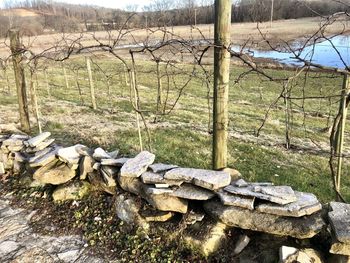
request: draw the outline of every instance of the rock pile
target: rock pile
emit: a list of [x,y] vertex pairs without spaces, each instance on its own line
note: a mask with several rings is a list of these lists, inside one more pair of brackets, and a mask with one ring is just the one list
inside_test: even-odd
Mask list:
[[[275,186],[271,183],[250,183],[236,177],[237,171],[230,170],[218,171],[188,168],[182,168],[174,165],[155,163],[155,155],[146,151],[141,152],[133,158],[127,158],[120,156],[118,151],[107,152],[101,148],[92,149],[80,144],[64,148],[56,145],[49,132],[45,132],[32,138],[26,135],[0,135],[0,176],[9,172],[16,173],[25,170],[32,174],[35,184],[50,184],[56,186],[53,196],[54,200],[78,199],[89,193],[90,188],[96,188],[111,194],[115,194],[122,189],[142,197],[157,210],[162,211],[162,220],[170,219],[174,212],[187,213],[189,204],[192,200],[201,201],[207,214],[230,226],[275,234],[295,237],[300,239],[313,237],[323,229],[325,225],[320,212],[322,208],[321,204],[313,194],[294,191],[290,186]],[[338,204],[332,202],[331,206],[333,211],[329,214],[337,241],[331,249],[338,251],[339,244],[349,247],[350,238],[344,236],[340,231],[338,211]],[[345,219],[341,219],[341,224],[350,222],[347,207]],[[156,218],[160,216],[147,215],[148,218]],[[349,235],[348,227],[345,232]]]

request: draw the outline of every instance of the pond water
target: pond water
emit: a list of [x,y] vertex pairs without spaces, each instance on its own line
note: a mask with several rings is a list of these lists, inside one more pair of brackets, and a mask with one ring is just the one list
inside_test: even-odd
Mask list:
[[[350,65],[350,36],[338,36],[333,38],[332,38],[331,42],[327,40],[318,43],[313,46],[309,46],[304,49],[301,53],[301,58],[305,59],[309,61],[311,59],[312,62],[325,66],[335,67],[340,68],[345,68],[345,64],[341,61],[340,56],[346,64],[346,65]],[[255,57],[260,58],[266,58],[273,59],[286,64],[293,65],[301,65],[301,63],[293,58],[294,57],[293,53],[288,52],[268,51],[263,51],[259,50],[249,49],[250,50],[245,50]],[[241,47],[235,46],[231,49],[234,51],[239,51]],[[336,49],[331,45],[333,44],[336,48]],[[339,53],[338,55],[337,50]]]

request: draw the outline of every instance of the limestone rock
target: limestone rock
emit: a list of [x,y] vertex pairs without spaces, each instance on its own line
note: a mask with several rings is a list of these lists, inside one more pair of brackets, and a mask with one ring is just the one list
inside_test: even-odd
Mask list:
[[77,200],[78,200],[82,198],[87,195],[90,191],[90,185],[88,182],[76,181],[66,185],[61,185],[56,188],[52,196],[54,201]]
[[246,187],[250,185],[246,182],[246,181],[242,179],[239,179],[235,181],[231,184],[238,187]]
[[149,230],[149,226],[147,222],[143,219],[139,213],[140,208],[137,204],[132,198],[125,195],[119,194],[116,199],[115,204],[116,213],[119,219],[129,224],[136,225],[142,226],[145,230]]
[[213,198],[215,195],[215,193],[211,191],[189,184],[182,184],[179,188],[172,192],[171,195],[174,196],[186,199],[195,200],[207,200]]
[[53,148],[47,153],[46,153],[28,164],[30,165],[28,166],[33,167],[37,167],[44,166],[54,161],[54,160],[58,160],[56,158],[57,151],[58,153],[59,148]]
[[101,165],[101,168],[99,168],[103,171],[109,176],[113,178],[116,178],[118,174],[118,173],[120,170],[118,167],[112,166]]
[[112,166],[122,167],[130,158],[120,158],[118,159],[101,159],[101,165],[105,165]]
[[33,178],[38,181],[45,184],[49,184],[58,185],[63,184],[75,177],[76,173],[76,171],[71,169],[64,163],[60,162],[56,160],[40,168],[33,174]]
[[242,196],[234,195],[222,190],[219,190],[217,193],[221,201],[224,205],[230,205],[245,208],[251,210],[255,209],[254,208],[254,205],[255,197]]
[[85,180],[87,176],[87,174],[93,172],[94,159],[88,155],[81,157],[81,159],[79,165],[80,178],[81,180]]
[[174,186],[179,186],[184,182],[180,180],[171,180],[165,179],[163,175],[158,173],[152,172],[145,172],[141,175],[141,179],[143,183],[148,184],[166,184],[170,186],[176,185]]
[[26,152],[31,153],[37,152],[42,150],[50,146],[55,140],[56,139],[47,139],[43,141],[35,147],[33,148],[34,147],[28,148],[27,147]]
[[0,175],[4,175],[5,174],[5,170],[3,162],[0,162]]
[[77,148],[83,146],[78,144],[70,147],[62,148],[58,150],[57,155],[61,161],[68,163],[76,164],[78,163],[80,158],[80,154],[78,153]]
[[333,254],[338,254],[343,255],[350,256],[350,244],[348,243],[343,243],[336,240],[333,240],[331,247],[329,252]]
[[231,193],[238,195],[255,197],[261,199],[276,203],[283,205],[295,202],[297,198],[294,192],[290,187],[284,186],[256,186],[250,185],[247,187],[239,187],[232,185],[230,185],[226,187],[225,186],[224,190]]
[[177,165],[166,164],[160,163],[156,163],[149,166],[149,168],[155,173],[165,172],[178,167]]
[[332,229],[337,240],[343,243],[345,243],[350,244],[350,204],[341,203],[337,202],[331,202],[330,205],[330,210],[331,210],[328,214],[328,215]]
[[35,152],[34,156],[30,157],[28,160],[29,163],[33,163],[34,162],[38,159],[42,157],[47,154],[53,150],[55,149],[53,147],[49,147],[47,148],[46,148],[37,152]]
[[206,201],[204,204],[204,208],[207,213],[213,217],[220,220],[224,223],[230,226],[273,234],[285,236],[290,236],[301,239],[310,238],[314,236],[322,230],[325,224],[320,213],[317,213],[307,217],[296,218],[292,217],[283,217],[275,215],[262,213],[254,210],[249,210],[233,206],[226,206],[214,200],[212,201]]
[[114,180],[114,179],[106,177],[102,173],[101,171],[93,171],[95,172],[88,173],[88,178],[92,186],[96,188],[98,190],[103,191],[112,195],[116,194],[116,184]]
[[147,190],[152,187],[146,187],[148,186],[144,185],[144,191],[146,192],[145,197],[146,200],[155,208],[162,211],[170,211],[182,213],[186,213],[187,212],[188,202],[187,200],[179,198],[172,196],[167,193],[157,194],[151,193],[147,191]]
[[293,247],[282,246],[280,249],[280,262],[283,263],[292,263],[296,262],[305,263],[322,263],[324,262],[320,253],[312,249],[304,249],[300,250]]
[[181,180],[188,183],[192,183],[198,186],[211,190],[215,190],[226,186],[230,184],[231,180],[230,176],[227,172],[219,171],[206,170],[202,169],[184,168],[175,168],[165,173],[164,178],[172,180]]
[[146,194],[149,195],[157,195],[172,194],[173,192],[174,191],[168,188],[159,188],[147,187],[145,191]]
[[298,249],[293,247],[286,246],[282,246],[279,251],[280,259],[280,263],[284,263],[285,262],[292,256],[296,256],[297,252],[298,254]]
[[92,156],[94,151],[88,147],[84,145],[80,145],[76,147],[76,151],[78,152],[80,156],[90,156],[90,157]]
[[126,177],[118,175],[118,182],[121,188],[125,191],[130,192],[134,194],[138,195],[144,198],[145,196],[143,188],[144,184],[139,180],[139,178],[130,177]]
[[32,138],[27,141],[24,142],[24,143],[26,146],[35,147],[45,140],[52,135],[51,134],[50,132],[44,132],[42,133],[37,136]]
[[120,172],[122,177],[138,177],[147,170],[148,166],[154,162],[155,156],[154,154],[150,153],[147,151],[143,151],[133,158],[127,161],[126,162],[122,167]]
[[316,196],[310,193],[295,192],[296,197],[299,199],[295,202],[285,205],[272,204],[270,203],[259,204],[256,209],[256,210],[260,212],[283,216],[302,217],[300,216],[310,215],[322,209],[321,203],[317,200]]
[[100,161],[103,159],[110,159],[111,157],[106,151],[99,147],[94,150],[93,157],[95,160]]
[[[200,226],[193,230],[191,229],[190,233],[184,235],[184,241],[191,247],[195,248],[205,256],[208,256],[213,253],[217,251],[226,238],[225,230],[227,229],[227,225],[220,222],[215,222],[207,221],[200,224]],[[194,224],[193,228],[196,226]]]
[[242,177],[241,173],[237,170],[232,168],[227,168],[229,167],[222,169],[222,171],[229,173],[231,177],[231,182],[235,181],[241,178]]
[[246,235],[241,235],[238,239],[235,245],[235,248],[233,252],[233,255],[237,255],[240,254],[249,243],[250,242],[250,238]]
[[142,217],[148,222],[165,222],[171,219],[174,215],[174,213],[173,212],[165,211],[150,210],[146,210],[141,212]]

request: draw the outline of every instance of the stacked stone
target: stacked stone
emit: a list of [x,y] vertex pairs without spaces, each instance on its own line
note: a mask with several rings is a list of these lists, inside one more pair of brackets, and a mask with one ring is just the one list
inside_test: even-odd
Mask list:
[[124,191],[133,193],[143,198],[157,210],[183,213],[187,213],[189,204],[193,200],[202,201],[207,214],[220,220],[227,225],[247,229],[300,238],[310,238],[319,232],[325,226],[320,213],[322,206],[313,194],[298,192],[287,186],[275,186],[270,183],[251,183],[235,178],[227,171],[217,171],[188,168],[183,168],[173,165],[154,163],[155,155],[146,151],[141,152],[133,158],[126,158],[119,156],[119,151],[107,152],[101,148],[93,150],[81,144],[63,148],[54,144],[54,139],[50,139],[50,133],[45,132],[33,138],[23,135],[1,136],[0,174],[8,170],[20,171],[21,165],[33,170],[33,178],[37,184],[49,184],[58,186],[53,193],[53,200],[79,199],[88,193],[91,187],[113,194],[117,194],[117,182]]
[[330,253],[338,255],[350,256],[350,205],[348,204],[336,202],[331,202],[329,206],[330,206],[330,210],[328,216],[332,231],[332,247],[331,245]]

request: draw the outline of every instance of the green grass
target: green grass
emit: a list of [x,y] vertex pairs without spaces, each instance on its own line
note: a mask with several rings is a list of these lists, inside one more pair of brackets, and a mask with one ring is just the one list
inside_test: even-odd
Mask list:
[[[92,147],[100,145],[111,151],[117,147],[124,155],[132,155],[139,151],[139,144],[135,121],[135,114],[132,107],[129,87],[126,85],[123,66],[117,61],[107,57],[98,57],[93,60],[110,76],[110,94],[108,94],[105,75],[93,64],[96,95],[98,110],[94,112],[91,108],[88,79],[83,58],[74,58],[65,63],[69,77],[69,89],[66,88],[61,64],[49,64],[48,75],[52,98],[48,97],[43,71],[38,72],[38,95],[43,119],[50,117],[50,120],[44,123],[44,129],[52,132],[59,142],[67,145],[73,143],[84,143]],[[152,148],[159,161],[190,167],[211,168],[211,136],[208,132],[209,114],[208,110],[207,89],[203,82],[203,73],[200,68],[196,68],[196,77],[192,78],[171,114],[160,117],[160,123],[153,124],[156,110],[157,82],[155,71],[156,66],[154,62],[146,61],[138,61],[136,67],[142,110],[151,132]],[[253,181],[271,181],[277,184],[287,184],[299,191],[314,192],[324,203],[334,199],[327,157],[294,150],[288,151],[281,147],[269,147],[236,139],[230,136],[228,148],[229,152],[229,166],[238,169],[246,179]],[[256,74],[248,74],[236,83],[237,78],[248,68],[233,66],[231,73],[231,84],[229,98],[229,132],[254,135],[264,119],[266,111],[271,103],[278,97],[282,90],[284,83],[268,80]],[[293,100],[292,109],[300,111],[293,113],[291,128],[292,143],[299,143],[307,139],[324,144],[328,144],[328,134],[321,131],[329,124],[326,117],[315,116],[317,112],[326,116],[330,110],[333,117],[338,109],[338,98],[333,97],[330,101],[325,99]],[[303,97],[325,96],[339,94],[342,82],[341,77],[317,73],[309,73],[306,82],[303,75],[290,83],[290,93],[293,98]],[[284,140],[285,134],[285,115],[283,98],[272,108],[261,134]],[[171,79],[169,88],[167,110],[171,108],[179,93],[179,89],[187,79],[186,73],[191,73],[192,65],[179,65],[168,70],[177,74],[174,78],[176,88]],[[342,192],[350,202],[350,167],[346,159],[344,170]],[[13,89],[12,95],[1,92],[0,105],[5,106],[17,103]],[[268,74],[277,79],[293,76],[293,71],[267,70]],[[165,99],[168,87],[166,75],[162,80]],[[66,121],[67,117],[85,120],[84,124]],[[116,129],[109,132],[102,129],[108,124],[112,124]],[[81,67],[78,77],[74,76],[72,68]],[[146,134],[142,124],[143,144],[147,145]],[[76,81],[80,84],[82,96],[80,98]],[[161,73],[165,73],[165,65],[161,65]],[[346,135],[345,144],[350,142]],[[212,89],[208,95],[212,97]],[[97,123],[103,119],[105,123]]]

